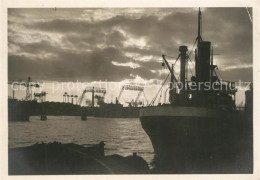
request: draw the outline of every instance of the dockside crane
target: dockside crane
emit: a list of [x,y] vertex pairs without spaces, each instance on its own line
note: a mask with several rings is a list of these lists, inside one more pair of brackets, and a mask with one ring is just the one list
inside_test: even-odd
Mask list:
[[78,105],[82,105],[83,99],[85,98],[85,94],[88,92],[91,92],[92,94],[92,102],[91,106],[94,107],[95,92],[96,93],[102,93],[103,95],[103,97],[106,93],[106,89],[100,88],[91,87],[93,88],[89,87],[87,87],[82,93],[80,97],[79,95],[78,101]]
[[15,99],[15,88],[13,88],[17,85],[20,85],[21,87],[21,85],[26,87],[26,93],[25,100],[32,100],[32,91],[31,87],[35,87],[38,88],[41,86],[37,83],[35,83],[31,81],[31,77],[28,77],[28,81],[26,82],[9,82],[8,84],[12,85],[12,87],[13,97],[11,98]]
[[148,105],[148,101],[144,92],[144,88],[141,86],[129,85],[126,85],[122,86],[122,87],[117,99],[119,103],[119,101],[120,99],[124,90],[126,90],[139,91],[137,96],[135,100],[136,101],[131,101],[131,104],[135,104],[133,105],[136,106],[138,105],[138,101],[142,93],[143,93],[144,96],[146,100],[146,101]]
[[46,96],[48,93],[44,91],[43,91],[39,93],[34,93],[34,97],[40,101],[42,103],[46,101]]

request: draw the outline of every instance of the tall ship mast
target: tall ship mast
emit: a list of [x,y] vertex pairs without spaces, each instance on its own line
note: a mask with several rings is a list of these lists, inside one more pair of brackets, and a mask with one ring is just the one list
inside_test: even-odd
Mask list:
[[187,63],[189,59],[188,46],[180,46],[178,59],[180,62],[180,80],[178,81],[174,74],[173,68],[166,59],[167,55],[162,55],[163,62],[162,65],[167,67],[170,72],[171,77],[171,81],[169,89],[169,100],[170,104],[166,105],[152,106],[141,108],[140,113],[140,120],[143,128],[148,135],[152,143],[155,153],[155,164],[161,173],[226,173],[231,168],[239,168],[237,163],[234,163],[238,155],[238,146],[237,139],[241,138],[241,129],[244,125],[241,120],[241,116],[236,109],[235,101],[237,89],[234,82],[224,81],[219,79],[215,70],[217,66],[213,64],[213,49],[210,41],[206,41],[202,39],[201,28],[202,15],[199,9],[198,16],[198,35],[196,39],[197,46],[195,52],[195,75],[188,80],[187,77]]

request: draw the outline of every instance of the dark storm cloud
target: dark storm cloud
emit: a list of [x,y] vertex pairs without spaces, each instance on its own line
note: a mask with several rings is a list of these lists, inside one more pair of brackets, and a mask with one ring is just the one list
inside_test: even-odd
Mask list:
[[121,33],[116,30],[115,30],[111,32],[106,32],[94,31],[90,33],[84,34],[77,33],[69,34],[63,37],[62,42],[62,43],[67,44],[71,44],[79,49],[89,48],[93,49],[92,48],[98,45],[105,44],[109,43],[109,46],[113,46],[111,45],[118,47],[122,46],[122,42],[126,39],[125,38]]
[[[204,11],[208,15],[203,18],[204,30],[203,28],[205,38],[210,39],[214,43],[215,41],[218,45],[214,47],[216,52],[222,56],[226,57],[222,63],[226,65],[232,65],[236,63],[240,64],[241,63],[247,64],[252,63],[253,56],[252,52],[253,40],[252,22],[251,22],[247,12],[246,8],[209,8]],[[215,18],[216,23],[209,23]]]
[[[176,47],[181,44],[176,43],[177,40],[181,41],[186,44],[189,43],[193,43],[196,33],[196,11],[189,13],[173,13],[160,20],[154,15],[141,17],[137,19],[134,19],[130,17],[119,15],[107,20],[100,21],[95,23],[93,22],[87,22],[83,20],[71,20],[61,19],[48,21],[44,22],[30,23],[25,25],[26,27],[35,29],[48,31],[52,32],[67,33],[76,33],[80,35],[88,34],[97,39],[102,37],[105,38],[105,32],[109,32],[113,28],[120,28],[126,32],[133,37],[136,38],[144,37],[149,45],[153,47],[152,49],[153,51],[157,49],[157,54],[162,51],[166,51],[173,50],[173,47]],[[116,40],[120,42],[120,39]],[[103,36],[99,36],[103,34]]]
[[[177,57],[178,53],[178,46],[185,44],[191,48],[196,37],[197,29],[197,9],[190,9],[175,8],[171,9],[59,9],[56,11],[52,9],[11,9],[8,11],[9,39],[9,80],[14,80],[21,77],[33,76],[39,79],[66,81],[73,81],[77,80],[84,81],[102,80],[115,81],[120,81],[131,77],[130,74],[134,74],[146,79],[153,79],[159,76],[151,71],[154,70],[160,70],[160,66],[161,54],[167,54]],[[216,59],[219,66],[225,66],[225,70],[221,73],[225,79],[238,80],[240,77],[239,72],[245,72],[245,79],[252,80],[252,73],[250,68],[246,69],[241,69],[241,64],[248,65],[252,64],[252,25],[245,8],[203,8],[203,39],[212,41],[215,53],[220,54]],[[134,63],[139,65],[134,69],[128,66],[119,65],[115,63],[124,64]]]
[[22,52],[24,52],[34,54],[36,55],[40,53],[62,53],[62,51],[59,47],[52,45],[49,41],[43,40],[38,42],[32,43],[24,43],[16,44],[20,46]]
[[[99,80],[106,81],[119,81],[128,78],[132,71],[129,67],[119,67],[112,65],[110,59],[119,59],[123,62],[125,57],[116,49],[111,47],[103,49],[97,49],[90,53],[86,53],[66,52],[49,45],[48,48],[53,48],[50,52],[60,52],[58,56],[55,56],[51,58],[30,57],[27,57],[23,55],[10,55],[8,63],[9,77],[10,80],[21,79],[25,79],[29,75],[34,75],[34,79],[48,80],[69,81],[86,81],[84,80],[93,81]],[[136,69],[137,75],[142,75],[146,78],[149,78],[151,76],[151,72],[147,70],[139,70],[138,68]],[[38,46],[44,43],[36,43],[34,44],[37,48],[38,52],[42,52],[44,46]],[[33,45],[23,47],[24,52],[31,52]],[[141,74],[138,72],[142,72]]]

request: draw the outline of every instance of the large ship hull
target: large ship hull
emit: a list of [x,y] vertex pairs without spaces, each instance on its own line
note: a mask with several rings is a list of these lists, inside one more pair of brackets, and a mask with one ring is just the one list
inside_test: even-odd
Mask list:
[[245,134],[246,123],[241,112],[227,112],[219,110],[199,107],[163,106],[156,107],[148,107],[140,110],[140,118],[142,126],[150,138],[156,155],[154,162],[157,170],[161,173],[239,173],[251,173],[252,169],[252,161],[250,158],[250,152],[242,148],[244,146],[248,146],[248,139],[245,139]]

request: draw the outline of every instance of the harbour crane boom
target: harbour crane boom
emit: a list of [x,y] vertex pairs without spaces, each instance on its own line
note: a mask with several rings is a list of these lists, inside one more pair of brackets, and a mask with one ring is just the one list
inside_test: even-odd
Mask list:
[[78,104],[79,105],[81,105],[85,96],[86,93],[88,92],[92,92],[92,106],[94,106],[94,93],[103,93],[105,96],[106,92],[106,89],[90,87],[85,88],[82,93],[80,97],[79,95]]
[[40,84],[33,82],[32,82],[30,77],[28,77],[28,81],[26,82],[8,82],[8,84],[12,85],[13,95],[13,100],[15,97],[15,91],[14,86],[16,85],[20,85],[21,87],[21,85],[26,87],[26,93],[25,100],[32,100],[32,92],[31,87],[34,87],[39,88],[40,86]]
[[[137,102],[139,99],[143,91],[144,94],[144,88],[142,86],[130,85],[125,85],[123,86],[122,87],[118,96],[118,97],[117,101],[118,99],[118,103],[120,99],[124,90],[126,90],[139,91],[137,96],[134,102],[133,100],[131,103],[137,104]],[[146,100],[147,100],[147,99],[145,96]]]
[[124,89],[124,87],[123,85],[118,96],[118,102],[120,98]]
[[148,103],[149,105],[148,100],[143,90],[143,94],[146,100],[148,106]]
[[143,91],[139,91],[139,92],[135,100],[135,103],[137,103],[138,99],[139,101],[140,96]]

